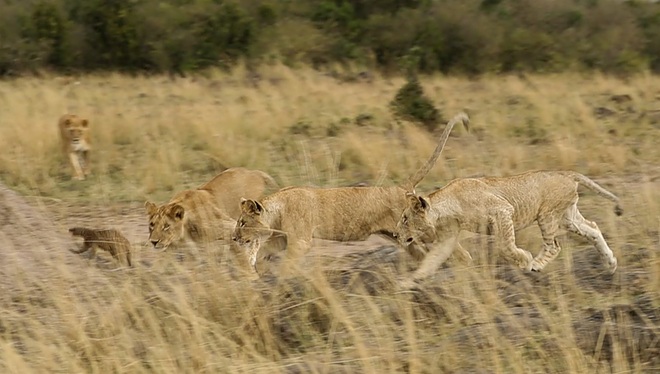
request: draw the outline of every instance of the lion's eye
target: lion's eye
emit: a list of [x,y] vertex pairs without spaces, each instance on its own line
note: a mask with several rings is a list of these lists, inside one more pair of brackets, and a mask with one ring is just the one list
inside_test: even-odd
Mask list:
[[153,228],[155,224],[152,222],[150,222],[149,225],[152,229]]
[[405,215],[402,220],[403,225],[404,224],[407,224],[408,223],[408,219]]
[[246,223],[244,222],[246,221],[240,220],[239,223],[239,227],[244,227]]
[[164,226],[164,230],[166,231],[169,230],[170,226],[171,225],[167,224]]

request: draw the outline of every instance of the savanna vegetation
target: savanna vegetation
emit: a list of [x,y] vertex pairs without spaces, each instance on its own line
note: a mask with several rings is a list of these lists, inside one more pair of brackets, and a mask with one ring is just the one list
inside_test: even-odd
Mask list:
[[[272,65],[256,72],[243,67],[188,78],[132,77],[113,73],[67,78],[47,76],[15,79],[1,84],[0,168],[2,181],[23,194],[31,206],[6,191],[0,196],[3,252],[0,339],[0,362],[3,372],[49,371],[54,372],[400,373],[471,372],[515,373],[654,372],[660,368],[657,355],[660,317],[659,195],[660,81],[650,74],[622,80],[606,76],[574,74],[486,77],[475,80],[437,75],[419,77],[418,81],[338,69],[338,77],[311,69]],[[441,126],[418,126],[409,121],[439,123],[461,109],[470,112],[471,132],[456,128],[440,160],[419,188],[423,193],[454,178],[476,175],[507,175],[531,169],[573,169],[586,174],[623,198],[624,217],[615,217],[610,204],[586,192],[579,204],[586,217],[596,220],[620,262],[616,274],[608,275],[591,245],[573,237],[562,238],[563,253],[540,274],[526,274],[500,260],[485,237],[463,238],[463,244],[475,257],[474,267],[451,262],[411,293],[398,293],[394,282],[412,265],[402,252],[372,242],[347,246],[319,243],[303,261],[307,270],[287,280],[269,276],[255,283],[242,280],[224,246],[201,252],[180,263],[172,253],[157,253],[139,244],[148,238],[143,200],[165,201],[176,191],[202,183],[227,166],[243,166],[266,170],[282,185],[305,184],[336,186],[363,181],[376,186],[401,182],[430,154]],[[65,234],[68,226],[117,227],[134,243],[134,270],[117,270],[111,261],[89,262],[66,251],[74,246]],[[86,114],[94,131],[93,175],[86,181],[72,181],[58,146],[56,118],[66,111]],[[519,232],[518,244],[536,253],[540,244],[536,228]],[[410,93],[423,95],[416,100],[404,100]]]
[[[0,74],[10,78],[0,82],[0,371],[10,373],[42,372],[135,373],[652,373],[660,371],[660,80],[654,73],[660,64],[660,13],[657,5],[640,1],[474,1],[184,0],[160,1],[6,0],[0,3]],[[624,216],[616,217],[609,202],[581,189],[580,211],[599,225],[620,263],[615,275],[608,274],[594,248],[575,236],[561,237],[562,254],[541,273],[526,274],[499,258],[488,237],[467,235],[460,240],[476,261],[471,267],[453,260],[411,292],[400,292],[395,281],[415,266],[405,253],[377,238],[361,243],[318,242],[289,278],[277,277],[277,257],[259,264],[273,269],[256,282],[243,279],[226,245],[197,249],[183,256],[142,246],[148,235],[144,200],[165,201],[178,191],[202,184],[227,167],[240,166],[267,171],[281,185],[341,186],[362,182],[377,186],[403,182],[431,153],[444,122],[460,110],[472,118],[469,133],[457,125],[438,162],[417,189],[426,193],[458,177],[513,174],[533,169],[570,169],[583,173],[622,198]],[[101,252],[93,262],[67,251],[76,247],[66,230],[73,226],[119,228],[132,243],[134,269],[121,268]],[[92,175],[85,181],[73,181],[59,146],[57,118],[68,111],[88,118],[92,132]],[[536,254],[541,247],[538,228],[518,232],[517,245]]]

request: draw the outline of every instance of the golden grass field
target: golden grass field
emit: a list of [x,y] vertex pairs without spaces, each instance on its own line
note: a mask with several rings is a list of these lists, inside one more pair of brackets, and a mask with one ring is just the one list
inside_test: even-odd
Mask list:
[[[460,241],[476,260],[471,268],[452,261],[412,292],[397,292],[393,281],[412,266],[404,255],[380,238],[361,243],[320,242],[304,260],[309,269],[285,281],[269,276],[253,283],[240,278],[225,248],[208,249],[182,260],[172,253],[156,253],[143,244],[148,237],[144,200],[164,202],[177,191],[201,184],[226,167],[241,166],[267,171],[282,185],[340,186],[360,182],[385,186],[401,182],[431,154],[437,137],[409,123],[397,122],[386,108],[404,79],[341,71],[338,77],[303,68],[294,70],[277,65],[250,72],[243,68],[188,78],[136,77],[114,74],[62,78],[48,75],[0,82],[0,181],[17,193],[0,186],[0,372],[125,373],[643,373],[660,371],[660,76],[643,75],[623,80],[597,75],[496,76],[474,79],[440,76],[420,77],[426,92],[447,118],[464,109],[471,117],[470,133],[456,126],[439,161],[417,190],[427,193],[454,178],[481,175],[508,175],[532,169],[572,169],[587,175],[623,199],[624,215],[616,218],[611,203],[581,189],[580,209],[587,218],[597,222],[619,261],[617,273],[609,276],[595,249],[574,235],[562,236],[562,254],[541,273],[527,274],[499,259],[485,236],[467,235]],[[66,231],[72,224],[119,228],[134,245],[135,269],[118,268],[104,252],[94,262],[68,252],[75,244]],[[92,176],[87,181],[74,181],[60,151],[56,119],[68,111],[87,117],[93,130]],[[520,231],[517,244],[536,254],[542,245],[537,227]]]

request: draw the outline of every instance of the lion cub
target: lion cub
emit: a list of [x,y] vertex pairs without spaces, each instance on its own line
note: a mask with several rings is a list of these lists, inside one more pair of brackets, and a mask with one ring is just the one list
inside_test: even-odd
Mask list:
[[176,246],[189,242],[200,244],[216,240],[225,240],[229,238],[240,212],[239,202],[242,197],[253,199],[262,197],[266,190],[278,188],[277,184],[273,178],[265,172],[238,167],[233,167],[221,172],[208,182],[195,189],[181,191],[173,196],[169,202],[159,206],[149,201],[145,202],[145,208],[149,218],[149,240],[156,250],[164,250],[171,246]]
[[89,154],[91,149],[90,142],[90,136],[89,121],[76,115],[70,114],[65,114],[58,121],[63,152],[68,159],[73,171],[73,177],[78,180],[84,180],[90,172],[90,163]]
[[[413,275],[405,284],[409,285],[435,271],[454,250],[462,248],[457,240],[460,231],[483,232],[494,236],[498,239],[503,254],[524,270],[540,271],[550,262],[557,257],[561,249],[555,237],[561,229],[577,234],[589,240],[601,254],[612,274],[617,269],[617,260],[604,238],[596,223],[585,219],[578,209],[578,184],[586,187],[602,197],[616,203],[615,214],[620,216],[623,211],[619,204],[619,198],[580,173],[569,171],[533,171],[507,177],[466,178],[453,180],[444,187],[424,197],[410,192],[407,196],[408,205],[403,212],[397,225],[397,235],[400,245],[407,246],[414,242],[420,242],[434,246]],[[515,232],[535,223],[539,225],[544,246],[536,257],[526,250],[519,248],[515,241]]]
[[122,257],[124,257],[128,266],[132,267],[131,258],[131,247],[130,243],[118,230],[110,229],[91,229],[80,227],[76,227],[68,229],[74,236],[84,237],[84,242],[82,247],[79,251],[71,250],[72,253],[80,254],[92,249],[91,259],[95,258],[96,254],[96,248],[100,248],[110,253],[117,261],[122,262]]

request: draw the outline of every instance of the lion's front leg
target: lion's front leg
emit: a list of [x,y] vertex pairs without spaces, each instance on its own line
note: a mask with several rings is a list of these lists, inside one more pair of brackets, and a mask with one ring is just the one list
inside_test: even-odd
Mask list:
[[260,241],[258,240],[253,240],[255,241],[251,242],[246,252],[248,260],[249,266],[253,273],[258,274],[257,269],[257,265],[258,253],[261,246],[260,245]]
[[421,261],[424,259],[428,252],[428,245],[423,245],[416,242],[413,242],[405,247],[406,252],[417,262]]
[[416,283],[416,282],[430,275],[437,270],[440,265],[444,263],[453,252],[456,246],[458,236],[454,235],[448,239],[438,243],[429,244],[430,250],[422,261],[419,267],[415,270],[411,276],[403,280],[399,281],[399,286],[403,289],[411,289]]
[[84,180],[85,178],[82,168],[79,156],[78,156],[77,152],[70,152],[69,154],[69,158],[70,164],[73,169],[73,177],[78,180]]
[[83,173],[85,177],[89,176],[91,174],[90,153],[87,149],[86,151],[81,152],[81,154],[79,157],[80,160],[82,158],[81,166]]
[[522,269],[527,271],[531,271],[533,264],[533,257],[530,252],[517,247],[515,240],[515,229],[512,217],[513,213],[512,208],[499,211],[492,215],[491,220],[493,228],[496,230],[495,234],[503,255],[504,257],[513,262]]
[[89,255],[88,259],[91,261],[96,259],[97,251],[97,245],[95,244],[91,244],[90,246]]
[[306,253],[308,253],[312,245],[312,238],[306,238],[302,239],[290,234],[287,237],[287,245],[285,253],[284,260],[280,266],[280,273],[286,276],[295,273],[299,268],[299,263]]
[[256,265],[260,246],[257,239],[255,240],[246,245],[247,244],[239,244],[233,240],[229,244],[230,251],[234,254],[234,259],[249,280],[254,280],[260,278]]
[[70,250],[72,253],[77,254],[81,254],[89,250],[91,246],[91,244],[87,242],[84,242],[81,247],[77,250]]
[[456,246],[453,253],[453,257],[456,257],[462,262],[466,265],[472,265],[473,261],[473,259],[470,253],[463,247],[461,245],[457,240],[456,242]]

